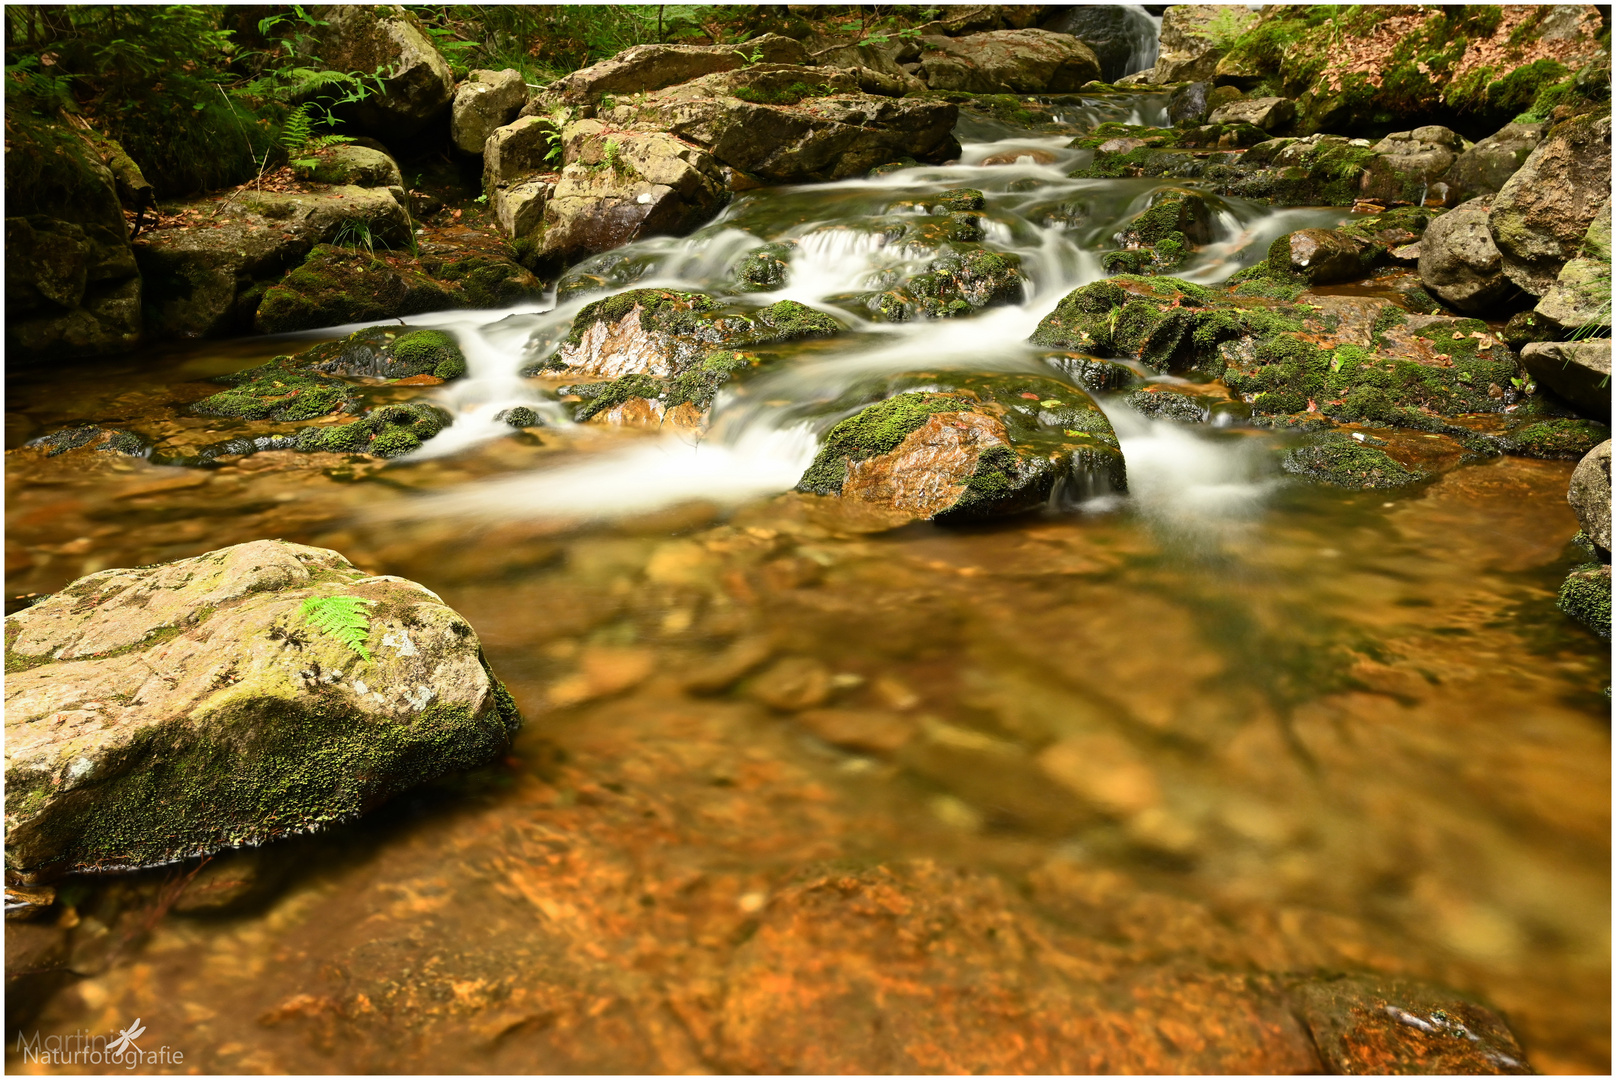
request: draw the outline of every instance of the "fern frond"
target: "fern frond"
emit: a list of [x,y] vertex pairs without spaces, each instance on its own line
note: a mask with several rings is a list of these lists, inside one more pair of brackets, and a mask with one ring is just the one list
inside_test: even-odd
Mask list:
[[302,602],[301,613],[313,628],[334,637],[368,662],[372,659],[365,645],[370,631],[370,621],[361,607],[375,602],[352,596],[330,597],[311,597]]

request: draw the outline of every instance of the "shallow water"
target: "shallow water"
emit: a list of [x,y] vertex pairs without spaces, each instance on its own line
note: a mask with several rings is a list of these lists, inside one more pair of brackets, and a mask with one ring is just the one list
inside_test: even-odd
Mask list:
[[[889,528],[827,501],[788,494],[824,432],[873,377],[917,370],[1050,370],[1025,337],[1068,290],[1100,276],[1096,253],[1162,182],[1066,180],[1077,152],[1037,134],[968,144],[961,165],[907,170],[880,180],[750,192],[694,238],[649,240],[618,254],[618,282],[698,288],[751,308],[788,296],[835,314],[850,332],[831,340],[769,349],[762,370],[720,398],[703,437],[569,425],[549,395],[556,382],[519,377],[595,293],[544,310],[420,317],[461,334],[472,374],[435,393],[458,421],[413,460],[309,466],[288,452],[261,453],[214,469],[8,457],[7,595],[50,591],[86,572],[186,556],[262,536],[336,548],[365,569],[419,579],[467,616],[530,722],[512,758],[472,795],[445,794],[311,845],[278,897],[238,916],[158,922],[144,950],[60,996],[41,1023],[61,1032],[137,1015],[207,1070],[598,1068],[602,1059],[456,1058],[451,1029],[426,1023],[390,1049],[340,1049],[364,1023],[342,1009],[308,1030],[277,1021],[324,954],[351,972],[383,945],[405,953],[379,966],[407,985],[414,953],[475,954],[493,934],[512,955],[543,946],[489,904],[509,892],[553,932],[562,883],[528,873],[537,833],[602,848],[651,895],[693,874],[745,910],[808,860],[934,858],[1022,883],[1056,865],[1116,875],[1126,893],[1197,904],[1246,941],[1245,966],[1364,968],[1436,981],[1483,997],[1507,1015],[1539,1070],[1605,1072],[1609,1063],[1609,650],[1554,609],[1577,523],[1563,497],[1572,464],[1507,458],[1462,467],[1412,491],[1354,493],[1297,486],[1277,472],[1275,435],[1150,421],[1104,400],[1128,459],[1129,492],[990,526]],[[202,380],[302,345],[284,340],[172,345],[139,356],[9,379],[8,446],[81,417],[158,434],[160,455],[229,436],[231,422],[184,417],[182,406],[218,388]],[[1031,281],[1024,301],[958,321],[875,324],[847,296],[922,258],[869,224],[895,204],[966,184],[986,191],[988,245],[1020,254]],[[1274,236],[1344,215],[1224,201],[1215,241],[1182,276],[1211,283],[1260,258]],[[735,293],[728,273],[750,249],[781,238],[799,242],[791,280],[777,292]],[[605,805],[641,794],[669,835],[632,843]],[[667,929],[637,909],[589,924],[604,949]],[[752,646],[765,658],[716,694],[692,691],[692,675]],[[843,722],[897,734],[905,749],[837,750],[823,725]],[[492,414],[516,402],[541,403],[549,426],[538,435],[511,436]],[[1018,146],[1055,153],[1055,164],[971,165]],[[670,1068],[681,1058],[605,1058],[618,1069]],[[1041,213],[1078,199],[1083,220],[1051,223]],[[496,979],[498,950],[459,979]],[[1164,924],[1156,932],[1196,955],[1195,938]],[[465,1016],[499,1013],[470,990]]]

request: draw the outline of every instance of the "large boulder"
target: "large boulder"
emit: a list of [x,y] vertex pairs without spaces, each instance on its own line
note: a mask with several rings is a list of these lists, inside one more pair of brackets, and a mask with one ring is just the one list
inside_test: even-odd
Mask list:
[[1151,78],[1155,84],[1163,84],[1211,79],[1217,72],[1219,62],[1231,41],[1257,19],[1257,14],[1244,8],[1219,5],[1172,5],[1163,13],[1160,32],[1160,49]]
[[483,177],[484,193],[492,199],[494,191],[499,187],[540,174],[554,172],[561,167],[561,133],[554,121],[545,117],[525,116],[490,132],[481,150],[484,161]]
[[1102,70],[1093,52],[1082,42],[1065,35],[1037,29],[1021,29],[974,34],[959,38],[923,37],[918,75],[931,89],[977,93],[1067,93],[1077,91],[1084,83],[1099,78]]
[[12,363],[25,365],[66,357],[105,355],[135,347],[143,334],[142,285],[119,198],[117,177],[98,152],[96,143],[66,128],[17,112],[7,114],[6,325]]
[[445,118],[454,94],[454,80],[450,67],[416,18],[399,5],[324,5],[309,9],[319,23],[320,60],[334,71],[383,72],[380,91],[338,110],[360,129],[386,142],[410,140]]
[[1548,123],[1512,122],[1492,135],[1477,142],[1458,156],[1445,178],[1452,199],[1463,200],[1498,192],[1541,142],[1549,127]]
[[1611,444],[1608,439],[1592,450],[1580,461],[1571,478],[1567,498],[1589,540],[1608,555],[1612,545],[1611,477]]
[[857,501],[888,512],[944,523],[979,520],[1038,509],[1055,497],[1075,502],[1091,495],[1126,489],[1123,458],[1110,423],[1084,391],[1047,377],[1019,375],[952,375],[911,380],[935,389],[909,390],[864,408],[831,427],[816,458],[799,483],[798,491]]
[[1609,198],[1611,171],[1611,116],[1607,113],[1583,115],[1556,126],[1503,187],[1494,200],[1491,227],[1507,277],[1526,292],[1541,297],[1554,285],[1564,264],[1577,255],[1591,223]]
[[543,205],[537,256],[550,262],[572,262],[584,256],[613,249],[645,236],[683,234],[710,220],[726,200],[723,176],[713,155],[669,135],[655,132],[614,132],[597,120],[583,120],[569,126],[563,134],[567,164]]
[[1360,239],[1337,230],[1317,229],[1304,229],[1286,235],[1275,240],[1268,250],[1267,263],[1278,275],[1304,278],[1310,285],[1326,285],[1346,282],[1362,277],[1367,268],[1366,250],[1368,245]]
[[1611,204],[1608,198],[1588,229],[1579,255],[1567,262],[1536,308],[1537,314],[1566,328],[1609,327],[1611,318]]
[[631,47],[602,62],[571,73],[547,88],[547,94],[572,105],[593,103],[608,95],[628,95],[654,91],[709,75],[736,70],[754,61],[771,64],[802,65],[808,58],[801,43],[776,34],[766,34],[742,44],[706,46],[651,44]]
[[450,133],[455,146],[464,153],[481,154],[487,138],[496,130],[512,122],[527,102],[527,88],[521,74],[512,68],[499,71],[475,70],[456,89],[451,108]]
[[738,71],[708,76],[600,111],[599,119],[618,129],[663,132],[713,155],[719,163],[766,181],[784,183],[861,176],[876,166],[905,158],[936,163],[958,156],[959,145],[952,135],[959,107],[942,101],[880,96],[861,92],[856,75],[841,69],[819,69],[811,88],[805,84],[803,68],[759,63]]
[[[1366,199],[1386,203],[1411,203],[1422,205],[1432,200],[1433,188],[1448,172],[1463,147],[1463,139],[1450,129],[1437,125],[1428,125],[1412,130],[1391,134],[1374,145],[1375,157],[1368,162],[1362,181],[1362,194]],[[1445,186],[1440,192],[1445,196]]]
[[396,162],[389,154],[371,147],[354,144],[336,146],[317,152],[311,165],[296,167],[296,173],[301,178],[324,184],[373,188],[403,188],[402,172]]
[[1521,352],[1521,363],[1537,382],[1546,386],[1587,415],[1608,422],[1611,415],[1610,400],[1611,342],[1609,338],[1575,342],[1538,342],[1526,345]]
[[1418,268],[1421,284],[1453,308],[1470,314],[1483,315],[1492,313],[1513,287],[1503,272],[1500,254],[1493,241],[1489,225],[1491,197],[1483,197],[1469,201],[1438,217],[1428,226],[1420,241]]
[[1083,42],[1095,55],[1101,67],[1101,80],[1113,82],[1135,71],[1148,68],[1156,61],[1156,29],[1142,10],[1126,5],[1090,5],[1069,6],[1043,23],[1044,29],[1071,36]]
[[334,551],[266,539],[167,564],[95,573],[6,619],[5,859],[8,872],[37,876],[149,866],[316,829],[365,812],[392,794],[499,754],[521,722],[513,701],[486,666],[473,628],[429,589],[401,578],[367,575]]
[[1248,124],[1271,134],[1279,132],[1288,127],[1295,118],[1295,109],[1291,100],[1280,97],[1265,97],[1231,101],[1213,109],[1208,117],[1208,122],[1214,124]]
[[353,242],[364,236],[375,246],[407,247],[413,230],[401,187],[377,188],[338,185],[328,190],[296,194],[248,192],[222,210],[212,203],[189,224],[147,233],[138,238],[133,249],[145,281],[146,319],[154,335],[165,337],[210,337],[240,333],[252,325],[266,291],[288,271],[298,266],[316,245],[346,239]]

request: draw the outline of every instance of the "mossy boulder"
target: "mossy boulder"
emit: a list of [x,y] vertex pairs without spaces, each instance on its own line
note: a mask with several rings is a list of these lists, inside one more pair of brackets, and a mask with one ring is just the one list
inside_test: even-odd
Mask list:
[[440,407],[419,401],[384,406],[370,411],[355,421],[339,425],[303,428],[292,440],[291,447],[304,452],[360,453],[383,458],[399,457],[419,449],[425,442],[439,433],[452,422],[452,417]]
[[1406,468],[1379,447],[1368,444],[1367,437],[1360,432],[1356,438],[1344,432],[1328,431],[1307,437],[1302,444],[1288,451],[1282,460],[1282,468],[1289,474],[1332,486],[1358,490],[1402,487],[1424,479],[1424,473]]
[[1117,237],[1124,246],[1122,250],[1109,252],[1102,256],[1102,265],[1108,273],[1143,273],[1168,272],[1181,266],[1198,246],[1208,243],[1212,237],[1213,206],[1211,200],[1203,193],[1186,189],[1167,189],[1152,196],[1151,205],[1125,225]]
[[269,363],[224,377],[219,380],[234,383],[232,387],[193,403],[191,410],[200,415],[253,420],[298,421],[344,412],[358,412],[359,404],[350,387],[338,378],[297,370],[290,356],[282,356]]
[[818,454],[798,484],[798,491],[857,500],[886,510],[943,523],[973,521],[1030,511],[1056,501],[1075,502],[1094,494],[1126,489],[1126,476],[1120,448],[1108,420],[1084,391],[1046,376],[948,373],[912,373],[888,385],[899,392],[860,409],[831,427]]
[[382,326],[363,329],[342,340],[318,345],[294,357],[291,363],[306,370],[337,376],[399,379],[427,375],[446,381],[464,376],[467,371],[465,356],[451,334],[441,330]]
[[1530,419],[1511,428],[1504,437],[1504,444],[1508,451],[1522,456],[1563,460],[1580,460],[1610,438],[1610,427],[1594,421],[1565,417],[1546,417]]
[[737,267],[735,273],[737,287],[744,291],[766,291],[776,289],[785,284],[789,270],[789,262],[795,246],[793,242],[769,243],[749,254]]
[[1608,564],[1590,563],[1576,567],[1562,583],[1558,595],[1558,606],[1562,611],[1587,627],[1602,638],[1610,639],[1612,631],[1611,606],[1611,569]]
[[628,290],[587,304],[575,317],[568,335],[551,358],[531,370],[555,370],[579,375],[615,378],[628,374],[674,378],[714,351],[839,334],[842,326],[831,316],[788,299],[744,314],[703,294],[661,289]]
[[6,619],[6,867],[29,878],[150,866],[314,830],[358,816],[397,793],[453,771],[482,764],[502,751],[522,721],[513,701],[488,668],[471,625],[423,586],[395,577],[370,577],[333,551],[266,539],[171,563],[95,573]]
[[758,357],[754,354],[726,350],[713,353],[673,378],[634,374],[603,382],[578,384],[561,387],[559,393],[581,399],[574,409],[574,419],[580,423],[592,420],[631,425],[672,422],[677,426],[699,426],[722,387],[736,375],[757,365]]
[[1215,306],[1217,297],[1210,289],[1169,277],[1144,277],[1122,275],[1073,290],[1041,322],[1030,340],[1040,346],[1075,350],[1100,356],[1136,359],[1159,371],[1196,369],[1213,360],[1219,336],[1237,336],[1258,326],[1272,324],[1269,329],[1300,328],[1300,324],[1266,312],[1250,313]]
[[120,454],[127,456],[145,457],[150,455],[152,449],[149,443],[133,432],[90,424],[81,424],[31,439],[23,445],[51,458],[73,451]]

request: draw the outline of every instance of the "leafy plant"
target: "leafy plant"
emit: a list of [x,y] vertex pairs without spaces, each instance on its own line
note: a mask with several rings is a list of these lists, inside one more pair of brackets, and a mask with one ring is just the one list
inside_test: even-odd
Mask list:
[[753,65],[759,63],[762,59],[763,55],[763,51],[759,48],[750,53],[740,49],[734,49],[735,54],[741,58],[746,65]]
[[315,113],[324,112],[324,121],[330,125],[338,122],[330,113],[312,102],[305,102],[289,114],[283,127],[279,142],[288,154],[292,167],[305,169],[314,168],[319,161],[312,155],[331,146],[352,143],[354,138],[335,134],[314,135]]
[[618,140],[614,138],[609,138],[605,141],[603,153],[603,164],[615,173],[620,173],[627,170],[627,164],[621,156],[621,146]]
[[375,602],[352,596],[311,597],[304,600],[299,611],[314,629],[335,638],[367,662],[372,659],[365,644],[370,631],[370,620],[360,605],[369,605]]

